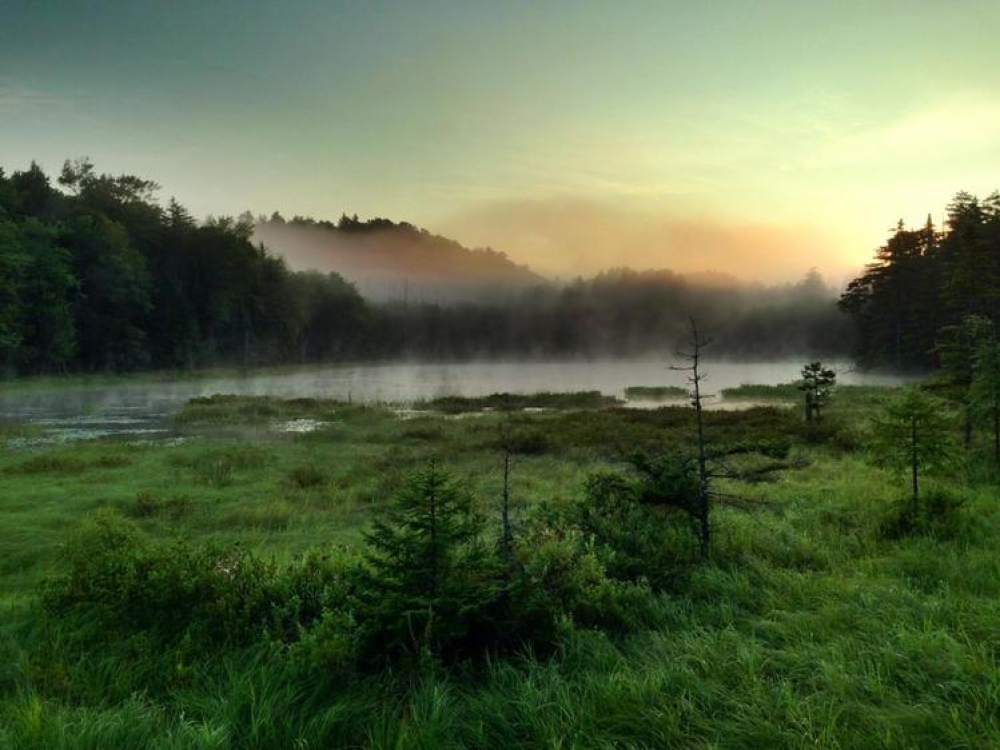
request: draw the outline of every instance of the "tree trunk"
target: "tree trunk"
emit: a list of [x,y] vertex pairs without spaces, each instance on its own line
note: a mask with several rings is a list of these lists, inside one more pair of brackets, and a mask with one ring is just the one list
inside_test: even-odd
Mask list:
[[701,376],[699,372],[700,342],[696,326],[692,320],[692,325],[694,336],[694,349],[692,359],[692,380],[694,392],[694,405],[696,413],[698,444],[699,490],[699,515],[700,533],[699,537],[701,554],[703,558],[707,558],[709,553],[711,532],[709,514],[709,494],[706,450],[705,445],[703,414],[700,386]]
[[509,515],[509,504],[510,500],[509,481],[510,449],[506,444],[504,448],[503,481],[501,517],[502,524],[501,535],[501,547],[502,553],[509,563],[513,559],[513,537]]
[[710,481],[707,463],[707,455],[700,384],[704,377],[699,371],[700,351],[712,341],[700,338],[695,320],[691,317],[690,321],[692,336],[690,353],[683,353],[684,357],[691,362],[690,366],[682,367],[671,367],[671,369],[689,372],[688,381],[692,388],[692,404],[695,408],[697,435],[698,494],[696,500],[695,512],[688,514],[697,525],[700,553],[703,559],[709,556],[711,538],[710,509],[711,494],[709,485]]
[[1000,467],[1000,400],[995,398],[993,406],[993,421],[994,443],[994,453],[995,463]]
[[911,419],[911,461],[912,483],[912,503],[914,516],[918,511],[919,494],[918,479],[918,449],[917,426],[915,419]]

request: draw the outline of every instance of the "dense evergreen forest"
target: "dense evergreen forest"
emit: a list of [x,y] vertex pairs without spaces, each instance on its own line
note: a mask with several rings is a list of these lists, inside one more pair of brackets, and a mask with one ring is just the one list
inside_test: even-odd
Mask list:
[[[667,271],[616,270],[564,284],[543,281],[524,285],[534,275],[493,252],[467,250],[451,241],[382,218],[365,221],[344,215],[338,224],[299,219],[299,227],[384,238],[395,235],[426,237],[423,253],[440,251],[450,258],[499,267],[517,275],[522,285],[502,299],[446,303],[406,297],[376,303],[361,296],[353,282],[336,272],[292,271],[284,259],[253,239],[258,220],[249,214],[197,221],[174,198],[161,207],[155,182],[133,176],[100,174],[87,159],[66,163],[55,182],[36,164],[0,177],[0,365],[6,374],[192,367],[214,364],[249,365],[389,357],[462,358],[481,356],[618,356],[670,351],[685,335],[687,318],[693,314],[718,335],[714,354],[745,357],[846,355],[851,346],[849,321],[834,306],[835,293],[812,271],[800,283],[766,288],[741,284],[724,276],[686,277]],[[885,318],[879,302],[870,313],[868,299],[881,300],[882,286],[896,283],[893,273],[873,270],[875,282],[848,290],[849,310],[862,310],[864,320]],[[928,347],[904,337],[907,364]],[[868,329],[861,332],[868,351],[882,345]]]
[[852,317],[856,327],[856,359],[864,366],[882,366],[897,369],[929,369],[949,364],[949,352],[962,345],[961,340],[970,329],[970,319],[996,322],[1000,313],[1000,191],[982,200],[966,192],[958,192],[948,206],[946,230],[940,232],[929,219],[920,229],[907,229],[902,222],[862,275],[849,284],[838,305]]

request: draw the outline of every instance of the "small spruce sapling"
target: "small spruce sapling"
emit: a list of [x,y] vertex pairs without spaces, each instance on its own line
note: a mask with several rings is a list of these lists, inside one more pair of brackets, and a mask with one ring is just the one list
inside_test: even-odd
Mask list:
[[368,644],[373,653],[385,657],[410,655],[440,659],[445,649],[465,638],[476,613],[495,595],[489,580],[489,554],[480,541],[483,520],[473,511],[469,494],[458,487],[446,472],[433,465],[413,476],[382,517],[375,521],[366,538],[369,547],[366,613],[371,627]]
[[903,394],[887,405],[874,421],[873,450],[882,463],[893,468],[909,472],[911,488],[911,511],[916,515],[919,509],[920,477],[922,473],[946,468],[953,454],[953,438],[951,421],[944,405],[941,401],[915,387],[904,389]]
[[832,390],[836,381],[836,373],[831,369],[823,366],[821,362],[816,361],[806,364],[801,371],[802,379],[797,387],[804,393],[805,419],[809,422],[820,419],[822,410],[829,402]]

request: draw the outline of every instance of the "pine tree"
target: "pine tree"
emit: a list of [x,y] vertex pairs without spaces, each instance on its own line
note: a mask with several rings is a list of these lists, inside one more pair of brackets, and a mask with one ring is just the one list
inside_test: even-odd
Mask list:
[[974,357],[969,393],[971,405],[974,411],[986,418],[990,425],[993,441],[994,462],[1000,467],[1000,343],[995,326],[988,321],[982,320],[979,329],[979,335]]
[[919,508],[919,480],[922,472],[944,468],[952,454],[951,424],[944,406],[939,400],[914,387],[905,390],[901,396],[886,406],[881,414],[875,419],[873,448],[883,463],[893,468],[907,471],[910,475],[912,512],[916,514]]
[[476,615],[494,594],[489,582],[489,554],[480,541],[482,521],[472,508],[470,496],[456,485],[446,473],[433,464],[413,477],[366,536],[369,549],[366,559],[368,571],[363,602],[368,641],[363,649],[369,659],[390,661],[405,657],[421,659],[446,657],[468,633]]
[[801,371],[802,380],[797,387],[804,392],[805,406],[805,417],[807,422],[812,422],[814,418],[819,420],[822,410],[829,401],[831,392],[836,380],[836,374],[832,369],[824,367],[819,361],[806,364]]

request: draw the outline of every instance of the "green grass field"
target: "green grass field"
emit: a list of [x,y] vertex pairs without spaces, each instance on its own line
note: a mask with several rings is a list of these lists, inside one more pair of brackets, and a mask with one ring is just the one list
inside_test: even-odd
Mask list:
[[[165,646],[146,631],[108,639],[78,618],[59,618],[43,605],[43,593],[70,570],[67,550],[87,556],[76,537],[88,519],[116,517],[148,545],[235,546],[278,567],[296,565],[308,554],[350,559],[364,547],[363,529],[412,474],[434,460],[470,489],[493,534],[499,525],[503,439],[510,446],[513,513],[518,534],[541,515],[580,503],[588,476],[598,471],[623,470],[630,451],[690,450],[691,409],[627,410],[592,398],[548,404],[544,411],[470,411],[472,404],[445,402],[408,418],[387,409],[323,401],[221,398],[195,401],[175,418],[179,440],[141,443],[107,440],[2,451],[0,467],[0,748],[740,748],[1000,748],[1000,517],[994,471],[964,465],[928,484],[962,503],[946,524],[902,537],[884,532],[906,491],[905,479],[873,466],[866,451],[865,414],[887,394],[870,389],[854,397],[845,389],[817,431],[805,430],[795,410],[766,408],[708,414],[710,437],[730,445],[779,446],[786,460],[769,481],[718,480],[718,490],[742,498],[749,511],[721,504],[714,509],[712,559],[691,564],[671,591],[646,588],[628,627],[609,628],[563,620],[555,649],[543,654],[524,649],[482,661],[373,672],[341,670],[320,658],[329,644],[303,633],[280,642],[265,638],[204,653],[183,639]],[[312,432],[284,432],[280,427],[295,418],[319,422]]]

